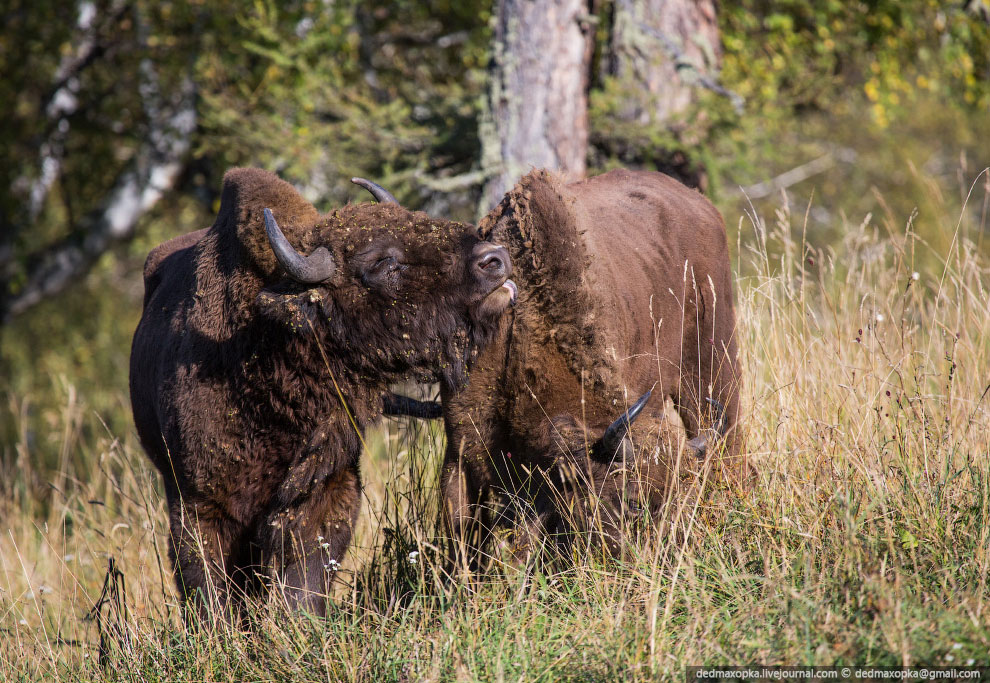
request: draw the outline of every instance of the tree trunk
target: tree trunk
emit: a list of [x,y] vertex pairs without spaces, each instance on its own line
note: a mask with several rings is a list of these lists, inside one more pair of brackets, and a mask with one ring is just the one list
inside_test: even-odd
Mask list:
[[560,170],[568,180],[580,179],[585,174],[588,137],[587,93],[594,34],[587,0],[498,0],[487,108],[481,124],[482,167],[491,174],[484,188],[480,210],[486,213],[521,176],[534,167]]
[[714,0],[614,0],[614,14],[609,55],[606,61],[607,74],[617,78],[628,95],[621,117],[626,121],[663,126],[695,100],[697,87],[708,87],[707,82],[713,82],[720,63],[721,51]]

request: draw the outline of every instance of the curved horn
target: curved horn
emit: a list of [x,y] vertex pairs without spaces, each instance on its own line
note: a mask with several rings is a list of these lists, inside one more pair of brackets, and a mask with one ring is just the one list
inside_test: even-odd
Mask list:
[[298,253],[287,240],[276,222],[270,209],[263,209],[265,228],[271,247],[279,263],[285,270],[290,277],[302,283],[311,284],[322,282],[332,277],[336,269],[332,255],[325,247],[320,247],[307,257]]
[[718,401],[710,397],[705,399],[712,407],[715,414],[715,418],[712,428],[709,433],[704,433],[688,441],[687,446],[694,449],[696,457],[701,458],[705,456],[708,448],[710,433],[714,433],[715,439],[721,439],[726,435],[727,423],[724,406]]
[[409,416],[422,419],[438,419],[443,416],[441,404],[435,401],[421,401],[402,395],[389,392],[383,396],[383,414],[387,416]]
[[713,428],[719,438],[725,437],[727,426],[727,421],[724,406],[717,400],[709,397],[705,400],[712,406],[715,413],[715,419],[713,424]]
[[378,203],[387,203],[400,204],[393,195],[378,184],[363,178],[353,177],[351,182],[364,188],[371,192]]
[[652,393],[652,389],[642,396],[621,416],[606,429],[600,441],[601,453],[609,457],[616,452],[632,423],[642,412]]

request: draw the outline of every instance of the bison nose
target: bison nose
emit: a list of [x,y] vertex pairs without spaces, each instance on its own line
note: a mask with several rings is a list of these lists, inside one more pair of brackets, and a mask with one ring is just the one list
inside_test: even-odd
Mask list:
[[492,281],[501,281],[511,273],[511,261],[507,250],[503,247],[488,243],[480,243],[473,249],[472,258],[472,272],[481,278]]

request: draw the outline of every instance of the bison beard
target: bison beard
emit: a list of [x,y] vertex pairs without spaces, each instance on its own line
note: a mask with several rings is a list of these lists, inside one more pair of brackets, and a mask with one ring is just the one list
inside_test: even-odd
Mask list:
[[171,552],[180,591],[203,607],[237,605],[239,596],[256,592],[278,575],[291,603],[321,614],[330,581],[348,546],[359,509],[361,430],[380,415],[388,384],[413,377],[453,388],[462,384],[477,347],[495,334],[498,319],[510,298],[504,285],[512,267],[505,249],[480,240],[472,227],[405,210],[379,187],[361,180],[384,203],[347,206],[322,216],[287,183],[258,169],[234,169],[225,176],[220,210],[213,227],[168,241],[151,252],[145,267],[145,305],[132,348],[130,382],[135,423],[144,448],[163,477],[170,516]]
[[[740,383],[730,267],[723,220],[704,196],[661,174],[619,170],[567,186],[543,170],[526,175],[481,224],[479,233],[508,248],[517,269],[520,302],[504,319],[495,340],[479,355],[466,388],[446,387],[441,392],[448,444],[441,480],[444,522],[455,552],[466,549],[476,561],[496,526],[520,521],[507,501],[527,501],[526,525],[567,544],[597,509],[606,546],[615,551],[620,519],[632,503],[660,507],[678,473],[712,460],[710,424],[726,439],[717,464],[730,476],[748,479],[749,466],[741,457],[742,439],[738,421]],[[624,439],[629,420],[607,426],[643,395],[643,415]],[[672,399],[687,434],[662,418],[666,398]]]

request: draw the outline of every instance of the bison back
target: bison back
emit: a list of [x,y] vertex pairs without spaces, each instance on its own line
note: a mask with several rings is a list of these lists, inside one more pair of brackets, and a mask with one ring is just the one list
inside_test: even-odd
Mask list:
[[178,343],[177,336],[182,334],[184,311],[195,288],[194,247],[209,230],[204,229],[174,238],[153,249],[146,260],[144,271],[145,292],[143,313],[132,342],[129,383],[133,414],[139,437],[152,462],[163,472],[169,468],[163,434],[164,430],[160,401],[164,395],[161,389],[165,379],[164,370]]
[[723,307],[732,315],[731,273],[724,222],[716,208],[700,193],[659,172],[616,170],[566,187],[574,197],[577,227],[588,256],[585,285],[590,290],[597,324],[608,353],[619,366],[622,378],[632,392],[644,390],[660,376],[687,356],[696,355],[701,341],[711,345],[717,308]]

